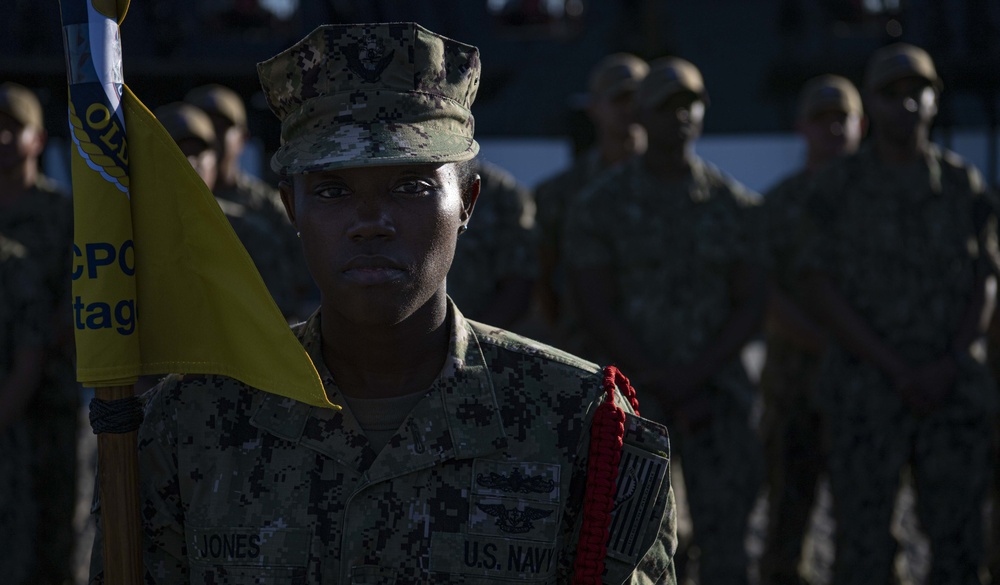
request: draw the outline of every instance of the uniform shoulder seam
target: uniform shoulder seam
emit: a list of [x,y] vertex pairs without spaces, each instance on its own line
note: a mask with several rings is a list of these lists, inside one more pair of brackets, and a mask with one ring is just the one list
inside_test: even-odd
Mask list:
[[469,321],[480,341],[523,355],[549,360],[573,368],[590,375],[599,373],[600,369],[597,365],[584,359],[544,343],[504,330],[495,328],[473,321]]

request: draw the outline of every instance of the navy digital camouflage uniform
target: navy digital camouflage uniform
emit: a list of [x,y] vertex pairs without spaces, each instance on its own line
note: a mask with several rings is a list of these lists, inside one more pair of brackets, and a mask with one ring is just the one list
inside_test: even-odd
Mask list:
[[271,254],[282,266],[277,268],[268,262],[266,270],[277,270],[277,275],[267,277],[268,280],[280,280],[285,283],[279,288],[275,284],[276,300],[283,312],[293,321],[301,320],[310,314],[318,302],[318,293],[307,268],[292,226],[285,211],[277,189],[260,179],[242,172],[237,178],[235,185],[227,189],[219,189],[214,192],[217,199],[241,205],[246,211],[245,215],[253,217],[278,243],[273,245]]
[[[799,264],[803,271],[824,271],[848,303],[879,337],[911,364],[923,364],[947,355],[978,278],[989,272],[988,251],[996,246],[995,219],[990,220],[979,173],[952,153],[932,147],[923,164],[895,170],[880,164],[871,148],[866,148],[819,174],[809,195],[807,222]],[[901,469],[909,463],[918,495],[917,514],[930,542],[933,556],[929,583],[978,583],[978,570],[982,557],[982,504],[991,473],[990,426],[996,407],[996,389],[985,366],[968,355],[958,359],[959,374],[953,391],[934,412],[918,418],[907,408],[883,372],[834,343],[823,357],[817,391],[826,421],[831,483],[837,528],[834,583],[840,585],[887,581],[895,548],[889,529]]]
[[[824,469],[824,449],[821,428],[821,417],[815,401],[814,387],[818,374],[820,355],[802,348],[794,341],[773,328],[767,326],[765,333],[767,353],[760,380],[764,408],[760,428],[766,454],[767,480],[769,491],[768,531],[770,542],[761,560],[761,574],[787,578],[796,576],[804,539],[810,518],[819,476]],[[804,212],[805,198],[814,175],[806,170],[788,176],[765,194],[762,214],[773,282],[800,307],[806,306],[793,265],[798,249],[799,224]]]
[[[18,584],[31,582],[29,574],[37,560],[35,542],[38,505],[32,471],[35,447],[32,437],[32,424],[26,417],[14,422],[11,427],[0,429],[0,539],[0,566],[3,570],[3,582]],[[49,319],[51,306],[42,275],[25,246],[0,234],[0,390],[5,385],[16,353],[21,350],[44,347],[50,335]]]
[[465,314],[476,320],[488,309],[500,283],[506,278],[517,278],[535,281],[538,268],[534,201],[530,191],[518,183],[510,173],[499,167],[482,161],[476,161],[476,167],[481,179],[481,188],[467,232],[459,239],[451,269],[448,276],[448,292]]
[[40,175],[35,186],[0,214],[0,232],[24,245],[41,275],[46,297],[53,301],[47,312],[50,322],[47,328],[46,357],[41,387],[35,394],[28,412],[35,455],[33,461],[34,495],[39,503],[38,572],[34,579],[39,582],[60,582],[70,577],[70,563],[74,542],[72,520],[76,502],[77,472],[77,454],[80,408],[80,392],[75,377],[71,308],[70,279],[73,230],[72,201],[49,179]]
[[253,261],[277,306],[289,320],[295,320],[299,307],[294,287],[294,269],[295,263],[290,260],[292,254],[299,256],[303,255],[298,251],[289,251],[282,242],[281,238],[274,228],[260,216],[244,205],[218,197],[216,199],[237,236]]
[[583,155],[568,169],[546,180],[535,189],[539,238],[550,249],[559,250],[560,265],[556,266],[553,274],[548,276],[553,279],[551,285],[558,297],[558,311],[555,335],[559,346],[577,355],[596,360],[600,358],[601,352],[589,340],[581,326],[571,298],[567,291],[565,257],[562,247],[564,238],[564,226],[570,207],[574,205],[580,193],[598,181],[601,174],[609,169],[601,164],[599,150],[593,149]]
[[[581,528],[592,420],[607,394],[599,368],[562,352],[464,319],[450,301],[446,317],[452,339],[442,372],[387,444],[376,453],[350,410],[320,409],[253,389],[220,376],[172,376],[150,394],[139,436],[140,490],[143,503],[145,564],[148,582],[233,584],[282,581],[296,583],[488,583],[501,579],[545,583],[569,583]],[[272,159],[272,168],[285,174],[408,163],[427,164],[469,161],[478,151],[470,108],[480,80],[478,49],[437,35],[413,23],[320,26],[293,47],[258,65],[265,96],[282,123],[282,145]],[[633,415],[631,407],[615,393],[623,412],[625,435],[616,488],[617,508],[611,513],[605,581],[617,583],[674,582],[675,517],[669,478],[669,447],[665,428]],[[319,312],[296,331],[316,365],[332,402],[345,403],[323,359]],[[100,534],[94,551],[94,581],[101,581]]]
[[596,149],[591,149],[582,155],[567,169],[543,181],[535,190],[539,238],[556,249],[561,246],[563,239],[563,228],[569,208],[575,201],[578,194],[590,186],[603,171],[607,170],[600,162],[600,152]]
[[[987,537],[988,551],[986,562],[990,573],[990,585],[1000,585],[1000,465],[994,464],[993,475],[990,488],[991,512],[988,523],[990,530]],[[1000,381],[1000,313],[994,310],[989,332],[987,354],[989,367],[995,383]],[[994,462],[1000,451],[1000,413],[996,413],[994,417],[993,450]]]
[[[451,351],[441,374],[381,452],[375,452],[350,412],[320,409],[251,388],[221,376],[172,376],[148,394],[139,447],[147,583],[223,585],[277,581],[304,584],[337,583],[490,583],[506,579],[534,583],[569,583],[580,522],[592,417],[604,394],[596,365],[507,332],[469,321],[450,303]],[[675,520],[669,474],[669,447],[665,428],[631,414],[632,408],[616,393],[616,404],[626,411],[626,434],[618,490],[604,578],[607,583],[674,583]],[[317,367],[332,403],[345,402],[322,358],[319,312],[295,330]],[[102,582],[100,544],[93,554],[93,582]]]
[[[577,269],[605,266],[613,270],[618,313],[654,358],[665,364],[692,362],[719,333],[732,312],[729,277],[733,267],[742,261],[761,262],[756,223],[749,210],[757,203],[756,196],[701,159],[694,160],[691,178],[668,185],[647,173],[638,157],[607,173],[596,187],[583,193],[568,217],[564,247],[569,265]],[[737,583],[746,581],[748,564],[743,542],[759,484],[761,457],[758,440],[748,421],[755,391],[738,357],[721,368],[700,391],[710,393],[714,419],[707,429],[689,436],[673,428],[673,443],[681,461],[693,528],[693,542],[700,550],[701,583]],[[655,401],[639,388],[639,397],[649,416]]]

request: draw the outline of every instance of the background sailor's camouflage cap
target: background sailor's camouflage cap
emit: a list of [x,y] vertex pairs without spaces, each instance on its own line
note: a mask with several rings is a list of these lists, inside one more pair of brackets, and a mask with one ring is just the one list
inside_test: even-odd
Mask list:
[[926,80],[939,91],[942,89],[942,82],[937,72],[932,58],[923,48],[904,43],[896,43],[876,50],[872,55],[868,62],[865,75],[865,89],[872,91],[878,91],[894,81],[909,77],[918,77]]
[[603,58],[591,69],[588,86],[591,95],[600,98],[613,99],[627,92],[634,92],[643,78],[648,74],[649,66],[645,61],[634,55],[627,53],[614,53]]
[[822,112],[833,111],[861,114],[863,110],[860,94],[853,84],[847,79],[841,76],[828,74],[813,78],[806,83],[800,93],[799,102],[798,119],[805,120],[811,118]]
[[206,147],[213,147],[216,142],[216,136],[212,122],[207,113],[191,104],[183,102],[173,102],[157,108],[153,113],[157,119],[175,141],[179,143],[183,140],[192,138],[203,142]]
[[664,57],[652,61],[649,65],[649,71],[639,84],[636,100],[640,107],[648,108],[657,107],[675,94],[686,91],[695,94],[708,105],[708,96],[701,73],[695,65],[683,59],[674,57]]
[[350,167],[417,163],[456,162],[473,158],[480,150],[474,136],[474,120],[470,110],[479,86],[480,66],[478,49],[432,33],[414,22],[320,26],[292,47],[257,66],[266,100],[281,122],[281,146],[270,161],[274,171],[291,174]]
[[19,84],[12,82],[0,83],[0,111],[14,118],[17,122],[26,127],[42,129],[43,125],[43,114],[41,105],[34,92]]
[[218,115],[226,119],[231,125],[243,128],[247,128],[245,107],[243,101],[237,93],[231,89],[219,84],[209,84],[194,88],[185,95],[184,101],[199,108],[209,115]]

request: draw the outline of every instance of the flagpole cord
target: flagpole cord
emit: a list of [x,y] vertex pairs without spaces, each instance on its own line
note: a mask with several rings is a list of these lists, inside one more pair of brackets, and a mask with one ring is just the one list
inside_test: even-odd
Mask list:
[[95,434],[107,433],[122,434],[136,431],[141,425],[143,418],[143,404],[140,398],[135,396],[111,400],[102,400],[95,397],[90,403],[89,416],[92,429]]

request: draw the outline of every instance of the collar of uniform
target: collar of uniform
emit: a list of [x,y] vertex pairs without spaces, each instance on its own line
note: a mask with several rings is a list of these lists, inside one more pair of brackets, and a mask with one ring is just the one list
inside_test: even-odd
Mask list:
[[[335,460],[360,474],[370,466],[376,455],[364,433],[353,416],[345,416],[345,411],[314,407],[288,398],[266,393],[259,408],[252,418],[252,424],[272,434],[315,450]],[[321,343],[320,311],[316,310],[308,320],[295,328],[295,334],[312,360],[321,379],[330,401],[335,404],[346,404],[322,356]]]
[[[449,299],[450,349],[445,366],[423,400],[419,402],[381,452],[375,454],[359,424],[348,412],[312,407],[274,394],[265,394],[261,406],[253,417],[253,424],[280,437],[297,442],[332,458],[374,481],[430,466],[441,460],[453,458],[470,458],[492,453],[506,446],[507,442],[492,383],[478,340],[469,324]],[[319,310],[295,332],[316,366],[331,401],[337,405],[345,402],[322,357]]]
[[[928,172],[929,185],[931,193],[939,195],[943,193],[942,184],[942,173],[941,162],[942,154],[937,145],[933,143],[929,143],[923,158],[924,163]],[[860,148],[858,154],[867,170],[878,176],[883,175],[882,171],[881,162],[878,157],[873,143],[867,143]]]
[[[633,174],[639,181],[656,185],[651,191],[660,195],[664,190],[666,184],[670,194],[686,191],[692,202],[699,203],[709,200],[711,196],[711,187],[708,177],[706,164],[699,156],[693,155],[690,162],[690,172],[688,176],[678,180],[667,183],[651,174],[644,166],[644,156],[633,157],[626,164],[632,165]],[[634,187],[637,192],[641,192],[642,186],[641,184]]]
[[449,425],[455,457],[466,458],[491,453],[507,446],[507,441],[491,376],[477,336],[471,325],[449,298],[449,313],[452,325],[452,339],[449,357],[438,379],[444,410],[441,414]]

